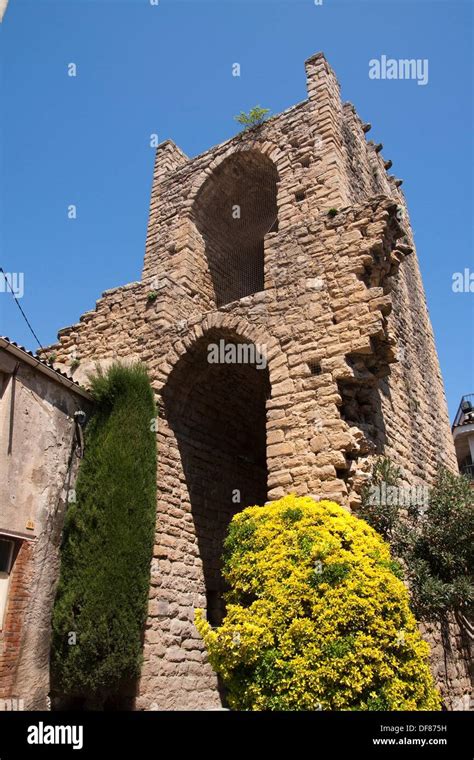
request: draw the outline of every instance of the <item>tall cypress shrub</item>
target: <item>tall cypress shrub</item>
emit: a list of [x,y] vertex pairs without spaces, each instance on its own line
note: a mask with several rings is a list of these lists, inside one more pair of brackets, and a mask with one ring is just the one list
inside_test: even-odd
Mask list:
[[84,458],[81,463],[76,484],[76,502],[69,507],[64,527],[60,576],[53,614],[51,664],[53,691],[63,698],[84,697],[92,704],[99,707],[110,697],[116,695],[140,673],[143,629],[146,616],[156,511],[156,436],[151,423],[156,414],[153,393],[146,371],[141,365],[126,367],[115,364],[105,374],[100,373],[90,380],[96,405],[95,412],[86,429]]

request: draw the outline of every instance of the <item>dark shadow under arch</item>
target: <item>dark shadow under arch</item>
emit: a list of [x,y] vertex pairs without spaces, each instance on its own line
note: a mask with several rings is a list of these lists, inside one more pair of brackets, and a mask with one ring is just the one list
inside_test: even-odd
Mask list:
[[208,362],[208,346],[222,341],[236,345],[246,341],[226,331],[213,330],[197,341],[179,361],[171,373],[163,392],[164,413],[177,442],[191,508],[206,587],[208,620],[215,625],[220,624],[224,611],[222,596],[224,588],[221,572],[221,558],[224,539],[232,516],[246,506],[265,503],[267,495],[266,439],[266,401],[269,391],[268,368],[257,369],[256,364],[216,364]]

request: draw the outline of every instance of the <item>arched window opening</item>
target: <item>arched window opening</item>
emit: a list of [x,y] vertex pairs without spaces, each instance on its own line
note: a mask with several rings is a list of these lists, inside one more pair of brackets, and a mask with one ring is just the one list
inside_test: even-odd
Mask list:
[[199,192],[194,205],[194,216],[197,227],[204,239],[206,256],[213,287],[216,306],[219,307],[264,289],[264,239],[267,234],[278,230],[277,207],[277,188],[278,174],[274,163],[258,151],[249,150],[235,153],[221,163],[203,185]]

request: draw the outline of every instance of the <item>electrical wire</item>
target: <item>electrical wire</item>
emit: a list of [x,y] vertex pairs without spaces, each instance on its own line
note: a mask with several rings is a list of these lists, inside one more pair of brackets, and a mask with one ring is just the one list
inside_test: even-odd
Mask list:
[[6,283],[25,321],[38,344],[41,349],[44,350],[44,348],[38,338],[32,327],[15,294],[2,267],[0,267],[0,272],[2,273]]

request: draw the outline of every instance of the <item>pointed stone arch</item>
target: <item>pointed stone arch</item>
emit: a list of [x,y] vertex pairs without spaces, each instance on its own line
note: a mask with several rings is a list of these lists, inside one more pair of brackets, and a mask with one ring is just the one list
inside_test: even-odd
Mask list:
[[267,234],[278,230],[278,191],[279,175],[277,166],[267,153],[252,147],[242,150],[234,150],[216,160],[210,167],[198,189],[191,193],[192,203],[191,216],[198,232],[201,236],[216,308],[263,290],[265,285],[264,249]]
[[260,153],[275,164],[279,177],[281,177],[286,157],[285,152],[280,149],[278,145],[268,140],[244,140],[246,141],[238,145],[223,146],[224,149],[217,154],[202,171],[198,172],[191,185],[187,198],[187,205],[192,207],[200,190],[206,180],[218,167],[232,155],[249,151],[255,151]]
[[[267,498],[268,474],[266,459],[267,427],[267,400],[270,396],[272,377],[280,378],[288,374],[287,360],[277,340],[260,327],[234,315],[213,312],[187,327],[186,332],[169,347],[165,361],[160,363],[155,385],[161,409],[158,424],[158,490],[156,546],[152,569],[153,597],[151,601],[145,644],[145,675],[153,671],[153,678],[163,684],[166,700],[160,707],[179,704],[220,707],[221,699],[217,677],[204,657],[203,645],[194,626],[195,608],[204,608],[215,623],[223,614],[220,560],[223,539],[232,515],[250,504],[263,504]],[[206,353],[209,342],[219,339],[257,345],[267,365],[262,369],[239,365],[223,367],[206,366]],[[234,491],[240,491],[240,500],[233,500]],[[165,657],[155,657],[155,652],[167,652]]]
[[166,354],[166,359],[156,368],[157,380],[155,387],[159,395],[167,381],[170,374],[177,363],[191,348],[196,341],[213,329],[220,329],[236,335],[242,340],[248,341],[261,346],[268,366],[271,386],[275,381],[282,382],[290,378],[286,354],[282,349],[277,338],[267,332],[264,328],[253,324],[241,317],[221,312],[213,312],[187,325],[185,334],[175,340]]

